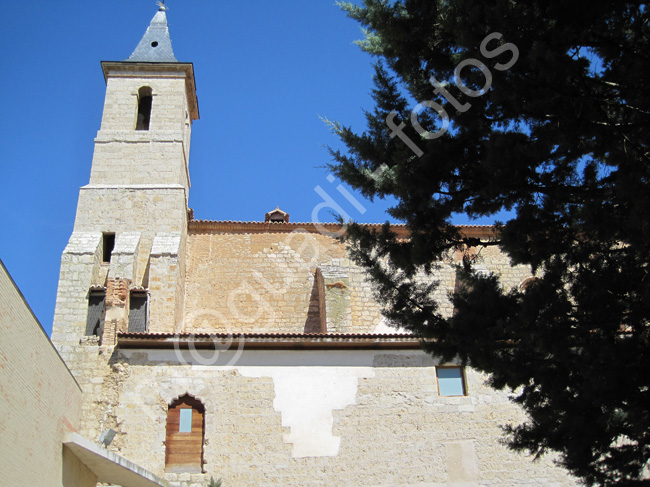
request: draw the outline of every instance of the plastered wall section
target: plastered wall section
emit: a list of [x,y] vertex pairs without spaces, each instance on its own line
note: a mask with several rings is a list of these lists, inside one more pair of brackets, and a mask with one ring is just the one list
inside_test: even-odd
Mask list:
[[[245,351],[240,355],[224,352],[213,361],[186,351],[121,350],[107,365],[99,365],[92,389],[94,398],[85,407],[85,435],[93,437],[109,426],[119,431],[110,448],[157,474],[162,475],[175,486],[187,486],[220,477],[227,486],[373,486],[464,487],[486,485],[509,487],[563,487],[577,484],[547,456],[535,462],[529,457],[511,452],[501,442],[501,425],[525,420],[520,410],[508,401],[506,394],[484,387],[484,377],[474,371],[467,370],[468,397],[442,397],[438,394],[434,360],[418,351],[283,351]],[[165,474],[165,426],[168,403],[189,392],[205,405],[204,474]]]
[[[354,333],[391,332],[382,316],[371,285],[362,269],[348,258],[344,245],[331,237],[313,232],[292,232],[264,231],[249,233],[190,230],[186,252],[187,268],[184,332],[288,332],[297,333],[316,329],[319,298],[318,287],[314,285],[314,275],[317,268],[322,272],[327,331],[331,333]],[[526,266],[510,266],[508,259],[492,246],[481,250],[476,264],[501,277],[504,287],[517,286],[531,274]],[[453,311],[449,296],[456,284],[456,269],[452,256],[430,275],[417,277],[423,281],[435,280],[440,283],[434,294],[442,312],[449,317]]]
[[[81,389],[24,301],[22,296],[0,263],[0,432],[0,468],[2,485],[64,486],[95,486],[96,479],[85,466],[68,458],[64,463],[62,441],[67,432],[76,431],[80,421],[82,397]],[[66,470],[72,463],[76,463],[72,470]]]

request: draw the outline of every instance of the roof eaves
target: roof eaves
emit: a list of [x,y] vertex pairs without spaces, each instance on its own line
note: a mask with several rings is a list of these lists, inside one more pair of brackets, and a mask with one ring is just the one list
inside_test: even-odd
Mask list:
[[225,333],[207,334],[136,333],[123,333],[118,333],[118,346],[122,348],[191,348],[247,349],[292,349],[296,350],[313,349],[370,349],[383,348],[420,349],[420,339],[412,335],[402,334],[313,334],[291,333],[249,333],[229,334]]

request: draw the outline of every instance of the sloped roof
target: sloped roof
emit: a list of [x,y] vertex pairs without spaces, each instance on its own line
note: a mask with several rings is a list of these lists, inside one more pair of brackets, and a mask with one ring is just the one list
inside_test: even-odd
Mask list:
[[124,61],[130,62],[158,62],[162,63],[169,62],[178,62],[174,55],[168,28],[166,14],[166,8],[162,3],[158,11],[155,15],[141,40],[129,58]]
[[420,339],[411,334],[403,333],[382,334],[370,333],[327,333],[323,334],[303,333],[184,333],[177,334],[167,333],[146,333],[118,332],[118,346],[125,348],[185,348],[189,346],[197,348],[208,348],[217,346],[221,349],[227,348],[236,349],[240,347],[250,349],[347,349],[351,348],[364,349],[392,348],[397,349],[420,349]]

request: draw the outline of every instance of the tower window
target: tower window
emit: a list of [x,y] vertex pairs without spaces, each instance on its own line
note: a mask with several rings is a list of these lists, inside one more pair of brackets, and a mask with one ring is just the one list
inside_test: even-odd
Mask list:
[[109,263],[111,258],[111,255],[115,245],[115,233],[103,233],[102,246],[102,262]]
[[149,87],[141,87],[138,92],[138,112],[136,126],[136,130],[149,130],[152,102],[152,89]]
[[147,305],[148,297],[146,292],[131,292],[130,297],[129,311],[128,332],[137,333],[143,333],[147,331],[147,325],[148,321],[147,312]]
[[105,312],[105,291],[93,291],[90,291],[88,299],[88,309],[85,336],[102,336],[103,331]]

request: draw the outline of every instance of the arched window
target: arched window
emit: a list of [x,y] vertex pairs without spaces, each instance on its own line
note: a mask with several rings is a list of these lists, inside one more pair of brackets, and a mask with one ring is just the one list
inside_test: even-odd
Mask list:
[[524,292],[531,287],[539,283],[539,281],[540,281],[538,277],[531,277],[524,279],[518,286],[520,291]]
[[152,102],[152,89],[149,87],[141,87],[138,92],[138,112],[136,126],[136,130],[149,130]]
[[166,430],[166,471],[176,473],[182,472],[197,473],[203,473],[204,416],[205,409],[202,402],[188,394],[184,394],[169,405]]

